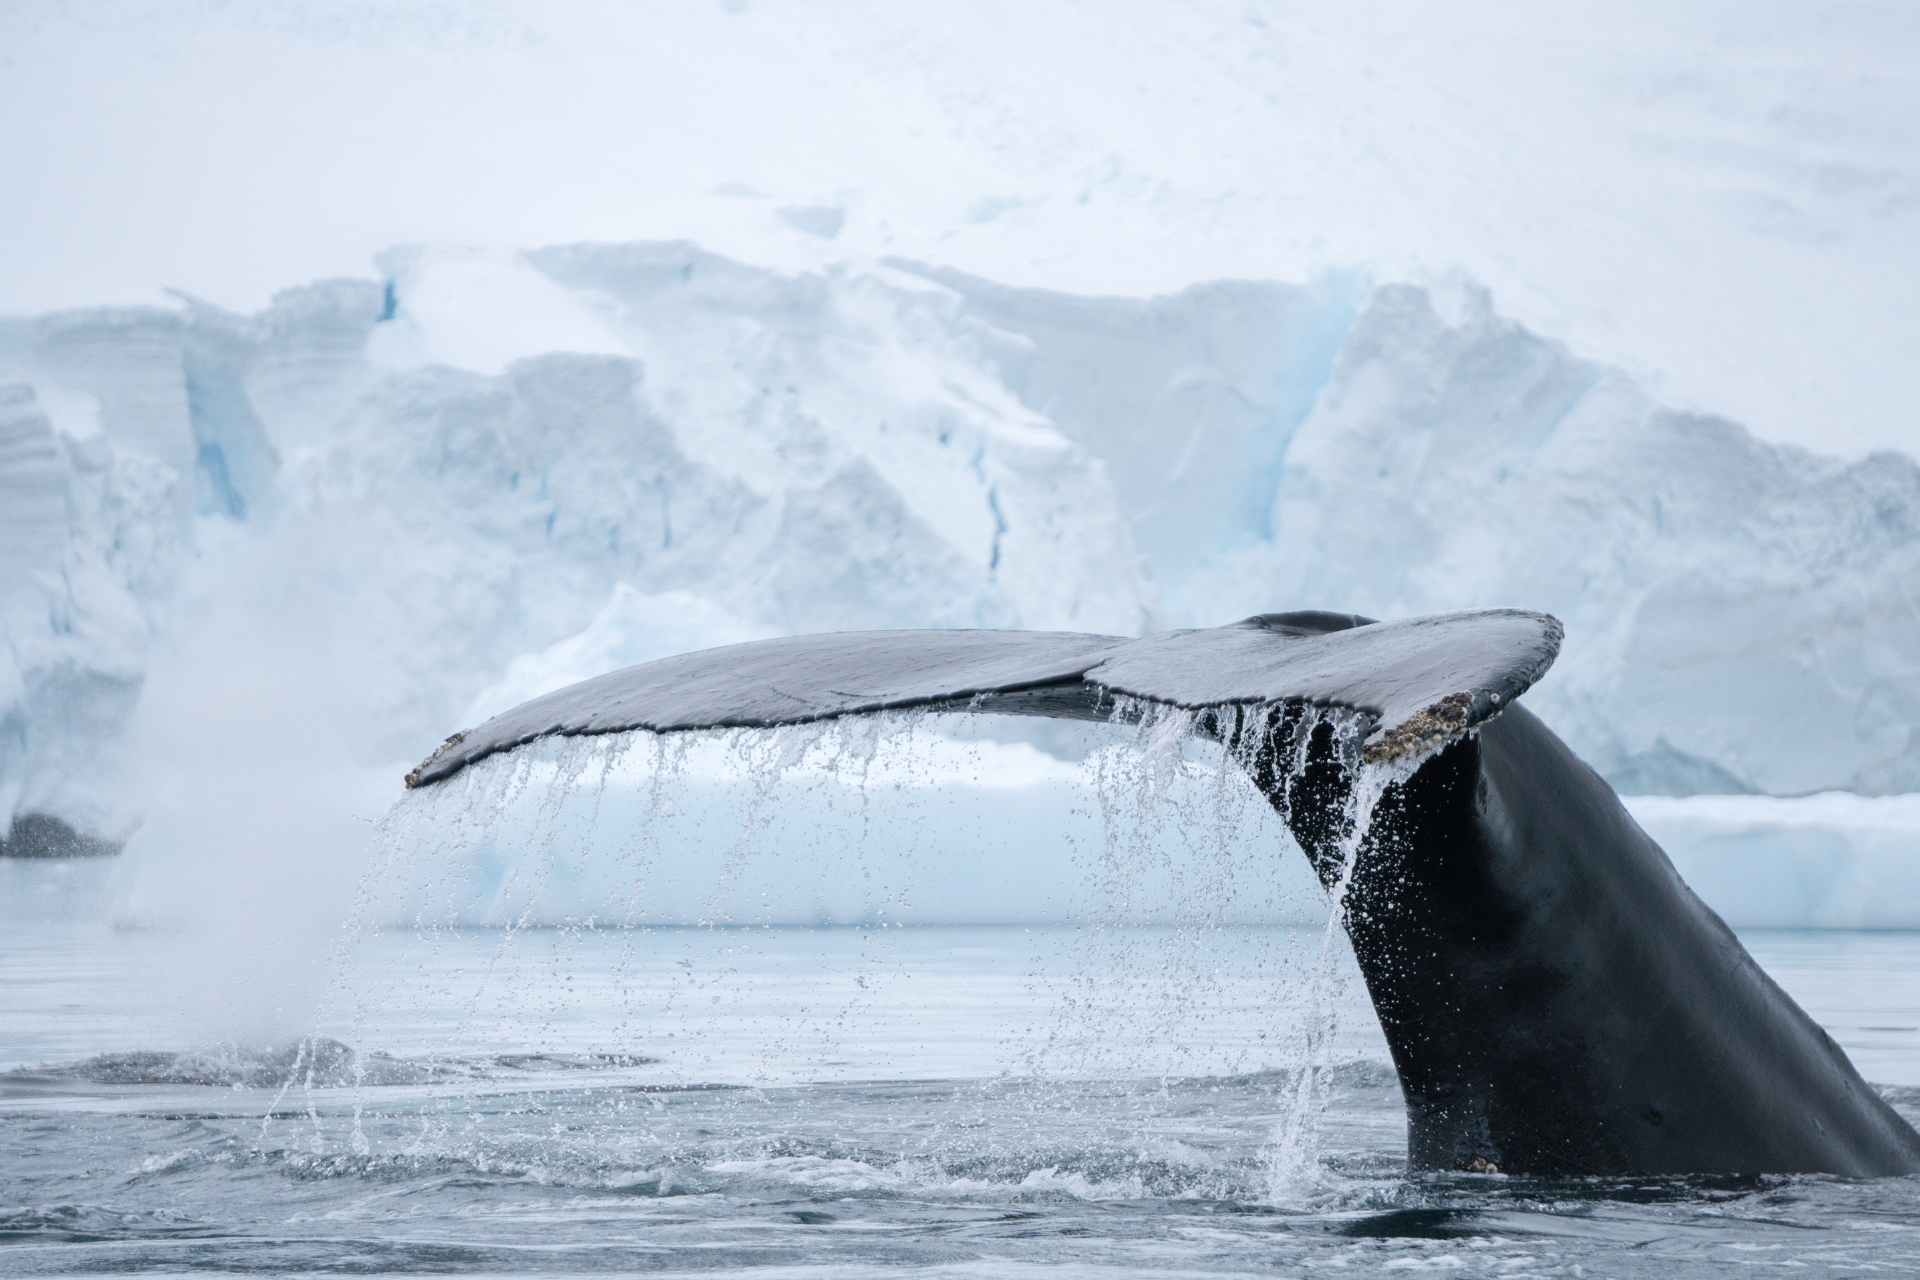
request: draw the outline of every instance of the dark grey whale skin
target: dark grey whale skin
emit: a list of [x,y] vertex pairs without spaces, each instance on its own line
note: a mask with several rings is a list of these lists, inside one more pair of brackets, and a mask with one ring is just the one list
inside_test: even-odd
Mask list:
[[788,725],[888,710],[971,710],[1093,720],[1110,719],[1118,696],[1189,709],[1291,702],[1361,709],[1376,721],[1367,751],[1380,759],[1406,754],[1493,715],[1527,689],[1551,664],[1561,642],[1561,625],[1548,615],[1492,608],[1356,627],[1353,615],[1310,613],[1263,615],[1218,628],[1164,632],[1139,639],[1085,634],[978,630],[890,631],[793,636],[685,654],[603,675],[531,700],[470,731],[455,734],[406,777],[408,787],[433,784],[486,757],[545,737]]
[[[1661,849],[1633,821],[1609,786],[1523,707],[1514,707],[1439,753],[1381,799],[1356,863],[1343,920],[1399,1073],[1409,1121],[1408,1160],[1414,1170],[1464,1169],[1477,1157],[1510,1172],[1549,1175],[1820,1173],[1865,1177],[1920,1172],[1920,1137],[1860,1077],[1839,1046],[1761,970],[1722,921],[1687,888]],[[1349,777],[1323,741],[1288,796],[1268,765],[1252,770],[1328,883],[1337,876],[1339,815]],[[1275,739],[1284,760],[1289,730],[1280,724]]]
[[[1759,968],[1720,919],[1696,898],[1604,782],[1515,700],[1553,661],[1560,627],[1547,616],[1499,609],[1388,623],[1318,612],[1264,615],[1227,627],[1128,639],[1063,633],[887,632],[795,637],[690,654],[610,674],[534,700],[448,742],[408,777],[408,786],[434,785],[481,758],[548,736],[788,724],[911,706],[1104,720],[1119,694],[1200,711],[1197,729],[1228,741],[1329,885],[1334,882],[1353,762],[1306,706],[1345,706],[1372,720],[1363,754],[1372,760],[1429,758],[1382,796],[1356,862],[1343,917],[1407,1098],[1410,1168],[1453,1171],[1486,1159],[1507,1172],[1548,1175],[1825,1173],[1861,1177],[1920,1172],[1920,1137],[1863,1081],[1837,1045]],[[1311,724],[1304,771],[1291,775],[1297,732]]]

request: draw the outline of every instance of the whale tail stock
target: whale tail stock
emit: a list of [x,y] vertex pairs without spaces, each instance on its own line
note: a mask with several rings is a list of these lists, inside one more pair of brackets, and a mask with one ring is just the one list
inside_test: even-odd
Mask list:
[[[1484,610],[1389,622],[1318,612],[1261,615],[1226,627],[1127,638],[1066,633],[905,630],[792,637],[681,655],[589,680],[527,703],[449,741],[407,776],[408,787],[430,786],[489,756],[549,736],[773,726],[912,707],[1107,720],[1121,698],[1194,712],[1196,730],[1222,739],[1279,812],[1329,888],[1347,875],[1342,917],[1403,1084],[1413,1169],[1468,1169],[1483,1160],[1510,1172],[1547,1174],[1819,1172],[1866,1177],[1920,1171],[1920,1137],[1859,1076],[1838,1046],[1761,970],[1718,917],[1692,894],[1604,782],[1515,700],[1552,665],[1562,636],[1558,621],[1535,612]],[[1354,831],[1353,788],[1369,766],[1392,772],[1363,833]],[[1322,709],[1345,709],[1345,736]]]

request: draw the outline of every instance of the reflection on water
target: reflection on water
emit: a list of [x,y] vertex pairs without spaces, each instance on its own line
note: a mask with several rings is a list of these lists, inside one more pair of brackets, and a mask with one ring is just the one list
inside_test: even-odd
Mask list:
[[[445,930],[362,938],[278,1008],[241,988],[284,979],[279,969],[209,976],[184,935],[115,933],[94,922],[13,917],[0,950],[0,1274],[59,1274],[110,1270],[728,1272],[768,1267],[1090,1273],[1447,1269],[1476,1274],[1719,1275],[1761,1266],[1817,1274],[1920,1271],[1920,1182],[1771,1177],[1576,1181],[1404,1175],[1399,1093],[1348,955],[1327,990],[1310,1176],[1278,1146],[1306,1054],[1304,992],[1320,949],[1317,928]],[[1911,1116],[1920,1088],[1920,935],[1764,933],[1745,938],[1759,959],[1817,1017]],[[269,1014],[237,1044],[222,1009],[234,1003]]]

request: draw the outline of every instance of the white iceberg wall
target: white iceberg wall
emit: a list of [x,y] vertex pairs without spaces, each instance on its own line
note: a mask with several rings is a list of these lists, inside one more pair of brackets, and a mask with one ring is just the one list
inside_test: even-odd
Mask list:
[[1669,792],[1915,788],[1920,678],[1920,471],[1900,454],[1845,464],[1758,442],[1732,423],[1668,412],[1620,372],[1576,357],[1499,316],[1485,297],[1329,276],[1306,286],[1232,281],[1147,300],[1025,291],[899,261],[791,275],[742,265],[683,243],[652,243],[504,253],[414,249],[386,257],[387,281],[328,281],[284,292],[255,317],[187,301],[181,311],[98,312],[0,324],[10,395],[0,483],[10,486],[5,602],[11,673],[0,685],[0,800],[122,837],[144,813],[202,812],[193,794],[236,796],[214,765],[167,759],[159,716],[199,715],[170,693],[131,739],[132,702],[145,679],[218,697],[220,734],[265,745],[324,720],[324,740],[276,766],[342,778],[369,767],[397,774],[452,729],[558,684],[667,653],[773,634],[856,627],[1013,626],[1132,633],[1308,605],[1394,615],[1500,603],[1552,609],[1570,624],[1564,657],[1529,703],[1622,787]]
[[411,794],[387,821],[390,858],[372,876],[363,918],[367,924],[449,926],[856,924],[872,926],[1064,922],[1228,924],[1324,922],[1328,901],[1278,817],[1236,769],[1220,769],[1217,753],[1118,746],[1136,734],[1111,729],[1107,746],[1074,766],[1025,744],[954,740],[937,730],[949,717],[906,729],[866,723],[755,734],[647,735],[554,744],[481,763],[443,786]]
[[[961,314],[951,294],[883,269],[790,277],[741,266],[687,244],[565,247],[528,254],[528,264],[604,307],[610,327],[647,366],[649,393],[695,458],[737,472],[755,490],[834,488],[827,511],[810,507],[787,531],[803,538],[829,513],[869,561],[895,538],[890,493],[957,558],[948,571],[964,575],[964,595],[924,603],[903,599],[874,611],[877,625],[902,625],[932,604],[960,625],[999,624],[1133,634],[1150,619],[1154,593],[1106,466],[1045,413],[1022,403],[980,343],[981,326]],[[854,602],[897,569],[918,577],[920,566],[878,562],[840,588]],[[818,625],[849,625],[795,591],[788,606],[818,612]],[[812,576],[819,566],[794,562],[781,571]],[[868,467],[885,488],[869,488]]]
[[[93,416],[103,402],[15,366],[13,379],[0,375],[0,639],[0,819],[22,812],[51,813],[88,832],[111,839],[124,836],[138,815],[126,799],[120,749],[147,666],[151,637],[172,594],[183,527],[179,511],[186,474],[146,453],[116,450]],[[62,406],[69,425],[57,428],[42,396]],[[148,421],[128,429],[139,437]]]
[[[1178,625],[1214,625],[1235,607],[1196,592],[1212,559],[1273,538],[1273,503],[1293,434],[1312,409],[1371,287],[1360,273],[1333,274],[1305,286],[1266,281],[1222,281],[1155,298],[1086,297],[1007,287],[952,271],[895,260],[891,265],[952,289],[958,304],[955,326],[971,335],[996,375],[1032,410],[1045,415],[1102,461],[1130,528]],[[1297,606],[1266,601],[1243,612]]]
[[990,351],[1010,385],[1103,460],[1154,575],[1165,622],[1196,627],[1275,608],[1320,607],[1391,617],[1478,606],[1519,605],[1553,611],[1569,624],[1561,660],[1529,701],[1588,759],[1627,791],[1889,792],[1920,788],[1920,482],[1913,458],[1884,452],[1849,464],[1762,442],[1734,423],[1664,409],[1623,373],[1578,357],[1497,314],[1484,291],[1463,285],[1442,296],[1406,284],[1364,289],[1335,277],[1310,288],[1255,283],[1200,287],[1160,300],[1069,298],[931,271],[1001,336]]
[[[55,442],[52,423],[37,402],[30,384],[18,382],[0,386],[0,607],[5,609],[5,630],[9,640],[17,633],[28,646],[51,639],[35,614],[46,607],[44,582],[57,574],[67,551],[66,470]],[[0,723],[0,792],[8,818],[17,810],[37,762],[30,757],[28,725],[44,718],[31,706],[38,693],[29,689],[29,672],[38,680],[47,658],[21,652],[17,641],[0,668],[0,707],[7,709]]]
[[1469,295],[1458,319],[1444,319],[1423,290],[1390,287],[1377,292],[1343,349],[1331,383],[1293,440],[1274,510],[1276,538],[1257,558],[1273,568],[1260,584],[1272,597],[1389,616],[1515,602],[1562,616],[1569,637],[1557,665],[1528,702],[1623,790],[1803,792],[1833,787],[1878,792],[1920,789],[1920,595],[1920,467],[1908,456],[1883,453],[1849,464],[1758,441],[1736,424],[1664,410],[1621,373],[1581,361],[1494,314],[1484,295]]
[[[1096,752],[1076,767],[1020,743],[952,741],[929,727],[909,735],[837,731],[811,755],[776,736],[660,742],[642,736],[621,758],[611,741],[564,745],[478,768],[445,787],[408,798],[389,861],[369,863],[371,820],[395,794],[379,771],[289,778],[235,750],[225,758],[229,793],[202,787],[162,798],[103,885],[97,875],[85,883],[121,927],[215,926],[207,965],[276,963],[326,939],[357,896],[363,927],[818,924],[901,925],[1080,922],[1216,925],[1323,922],[1327,899],[1277,817],[1238,775],[1194,758],[1156,772],[1131,753]],[[1627,806],[1704,901],[1736,928],[1920,928],[1920,807],[1912,796],[1868,797],[1840,793],[1798,798],[1744,796],[1628,797]],[[89,913],[46,878],[68,874],[52,863],[45,876],[14,875],[20,898]]]
[[[87,396],[92,417],[116,444],[162,465],[183,479],[193,476],[197,453],[188,401],[183,354],[186,327],[180,315],[157,308],[96,308],[53,313],[33,319],[0,322],[0,365],[24,370],[52,404]],[[192,513],[192,490],[184,487],[172,493],[171,512],[182,526]]]
[[1730,924],[1741,927],[1880,929],[1920,929],[1920,795],[1868,797],[1844,792],[1794,798],[1755,796],[1630,797],[1626,803],[1638,822],[1663,846],[1688,884]]
[[459,718],[461,724],[476,725],[543,694],[556,691],[591,677],[668,656],[774,636],[773,630],[745,622],[705,598],[683,588],[648,595],[623,582],[615,586],[610,598],[585,629],[538,652],[515,656],[502,679],[479,694]]
[[[662,623],[691,643],[782,632],[893,626],[1020,626],[1136,632],[1151,610],[1151,591],[1099,462],[1005,392],[949,329],[947,296],[867,278],[845,283],[752,271],[679,245],[553,252],[557,270],[588,273],[602,288],[560,285],[516,255],[418,253],[394,257],[393,315],[371,326],[368,350],[384,372],[336,421],[325,444],[288,454],[273,537],[293,542],[328,586],[336,661],[362,677],[343,694],[360,702],[379,751],[420,752],[517,658],[581,631],[621,586],[664,601],[688,592],[729,622],[702,636]],[[595,349],[593,354],[530,354],[560,340]]]

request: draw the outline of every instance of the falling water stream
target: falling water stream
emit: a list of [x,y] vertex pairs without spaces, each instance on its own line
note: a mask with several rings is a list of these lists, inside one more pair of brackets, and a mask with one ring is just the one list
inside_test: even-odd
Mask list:
[[[1505,1276],[1909,1272],[1920,1268],[1920,1183],[1777,1177],[1563,1181],[1406,1173],[1401,1097],[1340,922],[1374,806],[1396,774],[1356,767],[1341,822],[1332,892],[1322,893],[1231,749],[1197,741],[1193,716],[1125,703],[1079,770],[1083,822],[1062,829],[1075,896],[1018,923],[927,922],[957,894],[1004,899],[1034,876],[1034,816],[997,835],[967,829],[946,798],[1001,757],[954,747],[927,716],[892,716],[777,731],[577,739],[492,759],[395,807],[343,926],[316,954],[320,998],[280,1040],[190,1040],[166,1015],[172,934],[115,930],[99,917],[6,917],[0,1047],[0,1275],[122,1271],[652,1273],[765,1271],[1103,1274],[1441,1270]],[[1911,1117],[1920,1098],[1920,994],[1911,987],[1920,946],[1910,935],[1759,936],[1747,941]],[[990,883],[975,885],[961,852],[977,846]],[[817,888],[819,922],[793,903]]]

